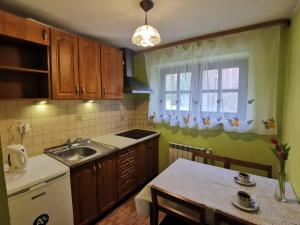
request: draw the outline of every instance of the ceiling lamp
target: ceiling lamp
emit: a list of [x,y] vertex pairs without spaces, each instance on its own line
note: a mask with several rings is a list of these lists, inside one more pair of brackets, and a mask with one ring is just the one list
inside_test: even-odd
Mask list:
[[134,33],[132,37],[132,43],[138,46],[147,47],[151,47],[157,45],[161,42],[161,39],[159,34],[157,30],[152,26],[147,24],[147,12],[152,9],[154,4],[153,3],[151,0],[143,0],[140,2],[140,6],[146,13],[145,20],[145,24],[137,28]]

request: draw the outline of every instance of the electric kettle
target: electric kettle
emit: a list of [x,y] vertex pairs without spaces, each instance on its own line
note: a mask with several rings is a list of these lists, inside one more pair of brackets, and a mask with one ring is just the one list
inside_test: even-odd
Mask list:
[[7,146],[8,156],[9,170],[12,172],[21,172],[26,171],[27,161],[27,154],[26,150],[24,146],[19,144],[15,144],[17,145],[9,145]]

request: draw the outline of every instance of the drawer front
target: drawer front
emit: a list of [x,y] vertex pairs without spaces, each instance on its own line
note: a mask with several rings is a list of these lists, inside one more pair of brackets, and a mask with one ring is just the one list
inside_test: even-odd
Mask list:
[[134,165],[129,167],[128,167],[122,170],[119,170],[118,173],[118,180],[123,180],[127,178],[128,177],[134,176],[137,172],[136,170],[136,166]]
[[122,159],[123,160],[118,160],[118,169],[124,169],[122,168],[127,167],[131,165],[136,163],[135,158],[134,156],[130,156],[130,157]]
[[122,171],[125,170],[130,167],[136,167],[137,166],[137,162],[133,161],[128,161],[130,162],[123,163],[118,166],[118,171]]
[[131,166],[136,166],[137,160],[137,149],[134,145],[134,147],[130,147],[119,152],[118,153],[117,159],[118,171],[122,171],[125,169],[126,169]]
[[6,12],[0,11],[0,34],[20,39],[37,43],[45,45],[49,45],[49,27],[43,25],[33,21],[17,16],[14,15]]
[[130,147],[128,148],[123,150],[119,152],[118,153],[118,160],[121,161],[129,158],[135,155],[136,153],[136,147]]
[[121,199],[123,198],[132,191],[136,188],[136,180],[137,176],[135,172],[134,174],[130,175],[130,176],[125,178],[125,179],[119,181],[118,184],[118,189],[119,199]]

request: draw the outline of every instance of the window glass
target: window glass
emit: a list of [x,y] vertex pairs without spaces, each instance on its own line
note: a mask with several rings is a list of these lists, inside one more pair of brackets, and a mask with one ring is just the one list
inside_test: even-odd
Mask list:
[[180,96],[180,110],[184,111],[188,111],[189,110],[189,106],[190,102],[189,103],[190,97],[190,93],[181,93]]
[[176,97],[176,93],[172,94],[168,94],[170,93],[166,94],[166,102],[165,100],[166,104],[166,110],[172,110],[176,109],[176,101],[177,101]]
[[191,72],[186,72],[188,73],[181,73],[180,76],[180,91],[190,91],[191,85]]
[[177,74],[167,74],[166,77],[166,83],[165,81],[166,87],[166,91],[176,91],[177,89]]
[[238,67],[236,68],[228,68],[222,69],[222,89],[238,89],[239,87],[239,69]]
[[[188,66],[176,67],[179,73],[176,73],[173,67],[161,69],[162,81],[161,90],[164,95],[163,102],[163,109],[167,114],[170,111],[183,112],[182,116],[190,113],[191,109],[191,113],[204,113],[210,115],[213,119],[223,117],[226,119],[236,117],[240,119],[246,119],[247,95],[248,60],[241,60],[227,61],[223,63],[218,63],[218,62],[207,65],[206,70],[202,71],[199,68],[203,68],[200,65],[191,72]],[[199,85],[192,85],[193,81],[198,82]],[[199,75],[198,71],[202,72]]]
[[218,93],[216,92],[211,92],[207,93],[202,93],[202,111],[207,112],[217,112],[217,99]]
[[221,108],[221,112],[230,113],[237,113],[238,111],[238,92],[223,92],[222,95]]
[[211,70],[207,70],[203,71],[202,82],[202,90],[214,90],[218,89],[218,69],[215,69]]

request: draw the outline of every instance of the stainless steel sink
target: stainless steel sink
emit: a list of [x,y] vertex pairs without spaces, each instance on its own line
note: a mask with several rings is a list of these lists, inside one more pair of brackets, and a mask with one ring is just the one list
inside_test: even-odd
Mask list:
[[90,156],[97,153],[97,151],[93,149],[85,147],[78,147],[76,148],[68,149],[64,151],[62,151],[55,153],[58,156],[66,160],[71,161],[79,160],[86,157]]
[[74,142],[70,144],[69,141],[65,144],[49,148],[44,151],[46,154],[60,161],[70,167],[85,163],[98,157],[104,156],[112,152],[117,150],[117,148],[96,142],[93,141],[88,139],[78,139],[79,141]]

